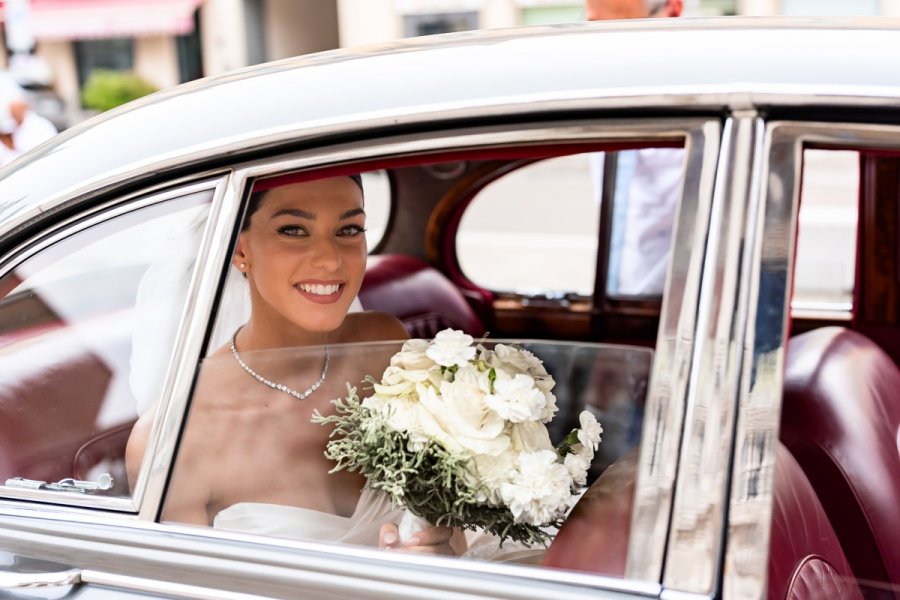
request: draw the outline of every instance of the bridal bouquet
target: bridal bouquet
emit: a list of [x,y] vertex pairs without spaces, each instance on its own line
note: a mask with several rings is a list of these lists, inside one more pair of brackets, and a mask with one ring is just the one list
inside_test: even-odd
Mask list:
[[498,343],[490,350],[460,331],[448,329],[440,332],[432,341],[411,338],[393,358],[379,382],[369,377],[374,393],[361,401],[355,388],[348,386],[348,397],[335,400],[336,414],[326,417],[316,414],[314,421],[335,426],[325,454],[338,465],[334,468],[362,472],[371,486],[388,494],[396,505],[433,524],[487,532],[530,545],[549,542],[550,536],[545,527],[558,527],[577,498],[577,490],[586,483],[587,472],[603,428],[587,410],[580,414],[580,426],[554,447],[545,425],[557,411],[553,380],[537,357],[523,349]]

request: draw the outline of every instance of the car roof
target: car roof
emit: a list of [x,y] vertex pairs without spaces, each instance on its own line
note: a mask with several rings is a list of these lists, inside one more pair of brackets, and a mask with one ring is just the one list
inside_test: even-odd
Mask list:
[[719,110],[764,105],[855,105],[900,108],[900,20],[887,18],[731,18],[715,19],[659,19],[572,24],[464,32],[319,53],[274,62],[188,83],[147,97],[69,129],[0,171],[0,236],[44,212],[93,191],[204,163],[213,155],[237,158],[252,151],[319,136],[379,126],[400,131],[421,123],[551,109],[623,108]]

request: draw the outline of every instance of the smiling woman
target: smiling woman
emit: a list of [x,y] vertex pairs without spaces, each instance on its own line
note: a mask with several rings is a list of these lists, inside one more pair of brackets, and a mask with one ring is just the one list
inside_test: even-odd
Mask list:
[[[356,365],[338,353],[332,358],[329,345],[406,338],[406,331],[396,317],[374,312],[348,314],[361,285],[366,264],[365,215],[361,182],[357,175],[303,181],[289,176],[264,180],[251,195],[231,262],[248,283],[251,309],[249,319],[232,333],[230,342],[213,351],[199,381],[163,518],[170,521],[246,529],[258,506],[265,506],[268,517],[272,505],[297,507],[334,518],[351,516],[363,502],[376,514],[365,521],[363,531],[352,530],[352,540],[386,547],[397,540],[391,504],[363,490],[362,478],[353,474],[329,475],[330,464],[322,454],[328,433],[310,423],[310,410],[325,410],[336,392],[336,383],[360,379],[361,373],[352,370],[374,365]],[[127,460],[132,483],[140,466],[155,411],[147,412],[137,424],[128,443]],[[448,527],[431,527],[418,533],[418,540],[406,546],[428,552],[450,552]],[[255,352],[288,348],[311,349],[305,360],[260,361]],[[287,484],[272,485],[272,472]]]

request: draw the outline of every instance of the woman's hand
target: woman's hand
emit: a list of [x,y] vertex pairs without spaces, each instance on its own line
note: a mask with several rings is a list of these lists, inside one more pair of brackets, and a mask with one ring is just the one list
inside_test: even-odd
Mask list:
[[393,523],[386,523],[380,528],[379,543],[380,548],[440,555],[455,556],[456,553],[450,543],[454,530],[445,526],[432,526],[417,532],[406,542],[401,542],[397,525]]

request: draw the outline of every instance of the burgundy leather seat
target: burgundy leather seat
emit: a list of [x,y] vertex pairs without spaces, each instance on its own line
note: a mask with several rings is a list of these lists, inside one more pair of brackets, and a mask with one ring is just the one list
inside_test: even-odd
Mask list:
[[[861,595],[835,534],[814,491],[797,463],[783,445],[778,445],[768,575],[767,598],[778,600],[817,600],[821,598],[862,599]],[[543,561],[544,566],[577,570],[615,576],[624,576],[633,494],[634,455],[629,455],[617,462],[585,494],[575,507],[552,543]]]
[[864,336],[844,328],[828,327],[798,335],[790,340],[786,367],[781,439],[797,459],[817,493],[858,578],[900,584],[900,449],[897,442],[900,425],[900,371],[888,355]]
[[420,259],[407,254],[370,255],[359,297],[364,309],[381,311],[394,315],[404,323],[411,337],[430,338],[443,329],[448,327],[461,330],[475,337],[481,337],[485,332],[484,324],[457,287],[439,271]]

